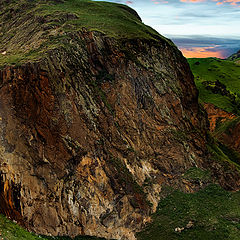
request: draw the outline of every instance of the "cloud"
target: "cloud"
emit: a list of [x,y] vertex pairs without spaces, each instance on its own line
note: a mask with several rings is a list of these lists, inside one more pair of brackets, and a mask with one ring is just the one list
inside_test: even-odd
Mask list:
[[[194,3],[209,2],[216,2],[217,5],[221,5],[226,4],[240,7],[240,0],[177,0],[183,3]],[[168,3],[168,1],[160,0],[150,0],[153,2],[158,4],[159,3]]]
[[[221,5],[225,3],[228,4],[235,6],[236,6],[240,7],[240,0],[209,0],[215,2],[216,2],[217,5]],[[196,3],[203,2],[207,2],[207,0],[179,0],[180,2],[189,3]]]
[[128,4],[137,11],[144,23],[152,27],[161,34],[173,40],[178,47],[183,50],[184,54],[188,56],[192,55],[199,51],[203,57],[211,55],[225,58],[240,49],[240,33],[239,29],[240,23],[240,0],[108,0],[106,1]]
[[155,4],[156,4],[165,3],[163,4],[170,3],[168,1],[164,0],[150,0]]
[[211,57],[226,58],[240,49],[239,43],[239,39],[219,38],[210,37],[196,36],[172,36],[171,38],[173,41],[179,48],[182,52],[185,57],[202,57],[200,58],[207,57]]
[[207,0],[180,0],[180,2],[194,3],[200,2],[204,2]]
[[215,2],[216,2],[217,5],[221,5],[225,3],[235,6],[236,6],[240,7],[240,0],[211,0]]

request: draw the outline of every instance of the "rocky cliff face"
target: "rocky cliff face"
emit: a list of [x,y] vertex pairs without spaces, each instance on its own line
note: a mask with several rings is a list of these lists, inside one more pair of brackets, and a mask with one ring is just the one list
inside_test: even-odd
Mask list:
[[[99,32],[83,29],[73,33],[68,33],[69,38],[63,42],[62,46],[48,51],[43,57],[35,61],[13,66],[5,66],[0,72],[0,159],[1,163],[0,200],[3,213],[17,220],[31,230],[45,235],[92,235],[117,239],[135,239],[134,233],[150,220],[149,214],[156,210],[162,186],[166,184],[190,192],[198,189],[200,185],[188,182],[181,177],[186,170],[192,167],[206,168],[211,164],[206,149],[207,120],[204,112],[198,105],[198,94],[193,81],[193,76],[185,59],[177,48],[167,40],[161,38],[157,40],[145,39],[116,39]],[[235,181],[231,188],[239,187]],[[226,182],[225,176],[221,175],[222,182]]]
[[223,123],[229,120],[231,120],[237,117],[235,114],[227,112],[221,109],[210,103],[205,103],[204,106],[204,108],[206,111],[207,112],[210,125],[210,131],[213,132],[214,132],[217,126],[218,125]]

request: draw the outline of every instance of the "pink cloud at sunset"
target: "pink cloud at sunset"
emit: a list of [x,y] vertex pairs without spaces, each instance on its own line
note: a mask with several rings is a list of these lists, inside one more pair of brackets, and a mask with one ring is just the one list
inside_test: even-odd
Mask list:
[[[210,1],[216,2],[217,5],[221,5],[225,3],[227,3],[231,5],[238,6],[240,7],[240,0],[212,0]],[[194,3],[205,2],[208,0],[180,0],[180,2],[190,3]]]
[[211,57],[224,58],[223,52],[221,50],[217,51],[214,48],[218,46],[213,46],[211,47],[198,47],[184,48],[180,48],[180,49],[185,57],[188,58],[204,58]]
[[205,0],[179,0],[182,2],[203,2],[207,0]]
[[239,6],[240,8],[240,0],[211,0],[217,3],[217,5],[221,5],[225,3],[229,3],[230,5]]
[[[222,5],[226,4],[227,5],[231,5],[236,7],[240,7],[240,0],[178,0],[179,2],[186,3],[201,3],[206,2],[204,3],[213,2],[211,3],[215,2],[217,6],[218,5]],[[171,4],[172,3],[167,0],[144,0],[149,2],[149,1],[155,4],[167,4],[167,3]],[[133,1],[127,0],[124,3],[129,5],[130,4],[136,3],[136,0],[131,0]]]

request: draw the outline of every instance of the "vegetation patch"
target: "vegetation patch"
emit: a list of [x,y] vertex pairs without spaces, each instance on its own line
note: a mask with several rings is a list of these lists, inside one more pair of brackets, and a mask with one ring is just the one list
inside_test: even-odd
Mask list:
[[[239,156],[237,155],[233,155],[233,153],[234,151],[228,148],[222,144],[221,143],[214,140],[213,141],[213,142],[207,144],[208,150],[211,155],[213,161],[218,161],[222,163],[225,168],[226,171],[230,170],[229,169],[229,164],[234,165],[239,172],[240,170],[239,159],[235,157]],[[222,147],[224,146],[224,148]]]
[[137,239],[142,240],[150,239],[153,240],[180,240],[178,239],[187,240],[227,240],[225,239],[234,240],[238,240],[240,235],[240,192],[232,193],[226,191],[217,185],[209,185],[204,189],[196,193],[189,194],[178,191],[168,191],[169,195],[160,201],[156,212],[153,216],[153,221],[141,232],[137,234]]
[[199,91],[199,97],[201,101],[207,103],[211,103],[220,108],[228,112],[231,112],[240,115],[240,66],[234,62],[229,60],[223,60],[215,58],[189,58],[188,61],[190,65],[192,71],[194,75],[196,85]]
[[173,45],[171,41],[165,38],[153,29],[143,23],[137,13],[132,9],[125,5],[109,2],[85,0],[51,0],[47,1],[41,0],[20,0],[4,1],[0,2],[0,66],[11,65],[18,63],[23,63],[29,61],[35,61],[41,58],[49,50],[57,48],[64,44],[64,39],[70,41],[75,33],[85,29],[102,33],[109,37],[117,39],[145,39],[157,41],[163,40]]
[[218,124],[215,130],[214,135],[214,136],[218,136],[222,134],[223,133],[228,134],[226,135],[231,135],[233,130],[234,130],[236,126],[240,123],[240,117],[238,117],[231,120],[227,121],[226,121],[221,124]]
[[202,182],[210,181],[211,179],[211,173],[207,170],[205,170],[195,167],[188,169],[184,175],[183,174],[183,178],[191,181],[204,181]]
[[[31,233],[27,231],[15,223],[11,221],[11,220],[0,214],[0,227],[1,239],[8,240],[37,240],[41,239],[46,240],[72,240],[72,238],[68,237],[56,237],[42,236]],[[75,240],[104,240],[104,238],[99,238],[87,236],[78,236],[73,239]]]
[[187,141],[188,139],[187,135],[184,131],[176,129],[172,129],[170,130],[173,135],[175,139],[182,143],[183,142]]
[[237,164],[238,164],[238,165],[240,169],[240,154],[227,146],[224,144],[220,142],[219,141],[218,145],[222,152],[233,162]]

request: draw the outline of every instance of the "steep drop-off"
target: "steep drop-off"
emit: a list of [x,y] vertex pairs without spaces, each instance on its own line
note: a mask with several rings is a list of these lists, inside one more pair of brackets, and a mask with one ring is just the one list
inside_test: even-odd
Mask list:
[[198,58],[188,59],[192,70],[195,77],[195,81],[199,91],[199,98],[204,103],[204,107],[208,114],[208,118],[210,122],[210,129],[213,135],[219,142],[219,146],[225,154],[228,154],[231,159],[236,163],[240,163],[239,121],[239,110],[240,102],[239,98],[240,94],[239,90],[240,86],[239,82],[240,76],[240,66],[237,64],[238,52],[225,60],[215,58],[197,59]]
[[[181,176],[191,167],[214,169],[215,178],[227,189],[238,189],[240,184],[238,171],[230,164],[225,174],[219,162],[215,162],[210,158],[206,147],[208,123],[205,113],[198,104],[198,95],[188,63],[181,53],[172,43],[141,23],[140,19],[134,11],[122,5],[110,5],[131,25],[121,26],[123,30],[130,26],[131,34],[124,36],[118,30],[109,32],[96,26],[94,20],[91,26],[83,26],[74,20],[84,16],[78,9],[86,8],[85,17],[95,9],[95,13],[110,19],[115,17],[103,13],[105,3],[95,3],[88,1],[50,1],[47,13],[45,1],[19,1],[1,1],[1,29],[3,33],[0,48],[2,69],[0,73],[0,167],[1,175],[0,192],[1,211],[31,230],[41,234],[51,235],[90,235],[118,239],[135,239],[135,232],[141,229],[150,219],[149,214],[156,210],[162,186],[169,185],[187,192],[192,192],[202,187],[197,183],[187,181]],[[98,12],[92,4],[96,4],[102,10]],[[50,28],[45,29],[48,24]],[[15,31],[14,35],[9,34]]]

